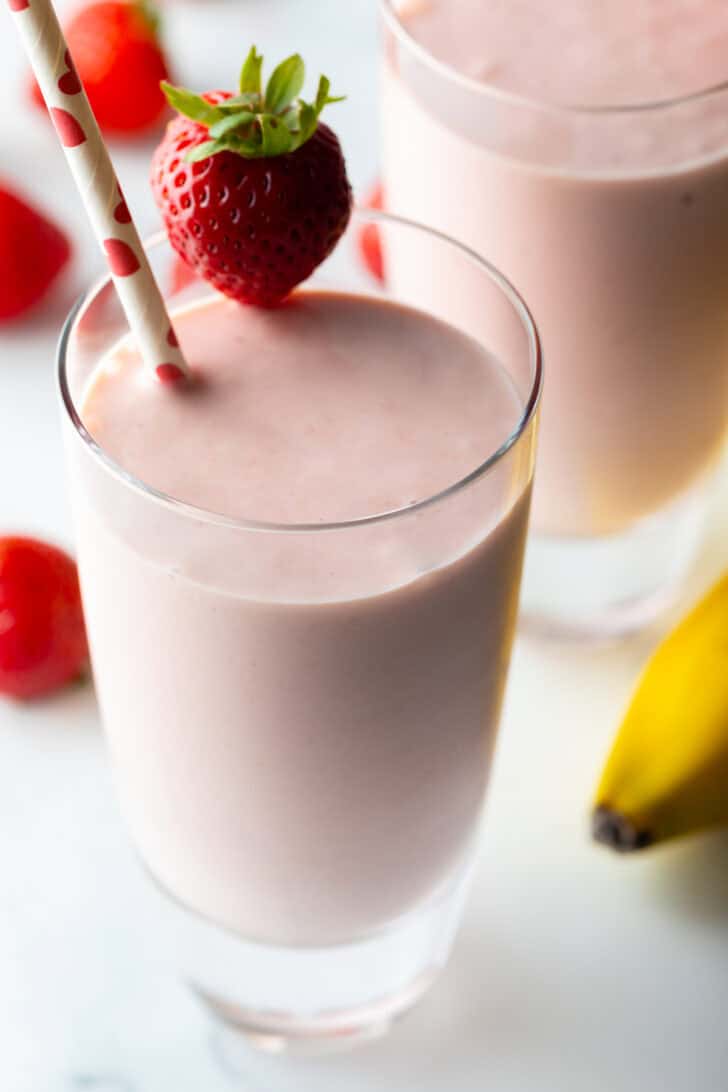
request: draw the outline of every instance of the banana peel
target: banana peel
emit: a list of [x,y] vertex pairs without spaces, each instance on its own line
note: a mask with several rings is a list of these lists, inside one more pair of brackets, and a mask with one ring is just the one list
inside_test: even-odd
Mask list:
[[642,674],[607,761],[596,794],[591,820],[594,839],[618,851],[629,852],[716,826],[728,825],[728,571],[704,598],[658,647]]

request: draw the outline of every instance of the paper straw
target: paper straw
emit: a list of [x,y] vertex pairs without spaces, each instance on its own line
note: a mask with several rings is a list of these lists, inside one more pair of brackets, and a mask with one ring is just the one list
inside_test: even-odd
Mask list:
[[104,253],[123,308],[145,364],[165,383],[189,377],[189,370],[179,347],[166,307],[135,226],[131,219],[112,163],[87,97],[79,79],[51,0],[7,0],[14,18],[96,236]]

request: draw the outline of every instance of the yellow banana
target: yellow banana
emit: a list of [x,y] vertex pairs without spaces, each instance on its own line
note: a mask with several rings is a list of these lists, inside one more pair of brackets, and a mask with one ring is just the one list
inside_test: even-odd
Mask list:
[[593,814],[593,837],[619,851],[629,851],[712,826],[728,824],[728,572],[655,651],[639,682],[598,785]]

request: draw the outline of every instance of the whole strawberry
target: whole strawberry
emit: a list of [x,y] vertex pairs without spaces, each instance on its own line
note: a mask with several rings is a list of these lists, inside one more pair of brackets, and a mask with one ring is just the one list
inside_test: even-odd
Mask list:
[[0,185],[0,322],[15,319],[33,307],[45,296],[71,256],[71,245],[60,228],[10,190]]
[[[112,136],[127,137],[148,132],[160,123],[167,107],[159,82],[168,78],[167,63],[159,42],[157,14],[149,0],[95,0],[77,11],[65,28],[71,55],[101,130]],[[33,98],[43,106],[43,98],[38,85],[33,83]],[[66,78],[71,86],[77,77],[70,63]]]
[[0,537],[0,693],[19,699],[44,696],[80,676],[87,663],[88,653],[77,571],[74,561],[62,550],[34,539],[19,537]]
[[318,119],[325,105],[340,100],[329,97],[329,81],[321,76],[315,103],[309,104],[298,98],[305,79],[305,67],[299,55],[291,56],[274,70],[263,93],[261,81],[262,59],[253,47],[242,69],[239,94],[218,91],[201,95],[163,84],[169,102],[181,115],[171,122],[152,162],[152,188],[171,242],[183,259],[221,292],[241,302],[265,306],[277,305],[329,255],[346,229],[351,213],[352,195],[338,138]]

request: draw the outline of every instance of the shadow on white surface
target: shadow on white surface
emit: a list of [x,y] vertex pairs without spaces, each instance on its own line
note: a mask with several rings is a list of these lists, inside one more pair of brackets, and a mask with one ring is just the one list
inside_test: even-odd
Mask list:
[[696,925],[725,931],[728,943],[728,830],[693,836],[675,844],[649,851],[655,856],[645,874],[645,897],[652,898],[661,910]]
[[134,1087],[126,1078],[107,1074],[78,1073],[70,1077],[69,1092],[135,1092]]
[[[251,1049],[240,1053],[237,1075],[226,1065],[229,1087],[248,1092],[418,1092],[423,1088],[454,1092],[596,1092],[622,1092],[647,1086],[603,1079],[589,1052],[581,1052],[577,1028],[569,1044],[568,1017],[545,974],[540,976],[527,955],[514,950],[511,937],[485,937],[471,927],[462,935],[449,968],[427,998],[395,1026],[390,1036],[346,1054],[319,1060],[264,1056]],[[560,1066],[559,1055],[569,1054],[568,1072]]]

